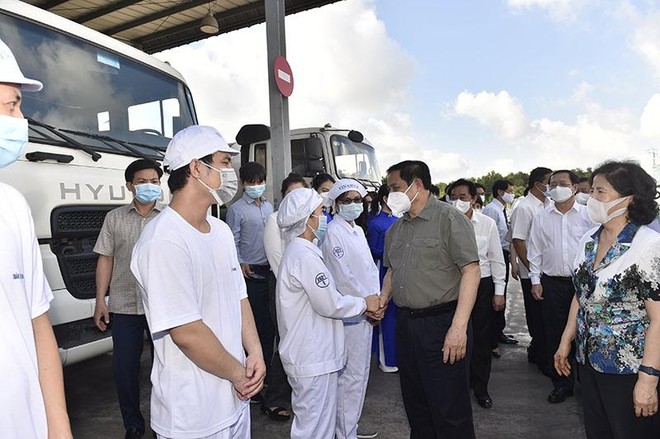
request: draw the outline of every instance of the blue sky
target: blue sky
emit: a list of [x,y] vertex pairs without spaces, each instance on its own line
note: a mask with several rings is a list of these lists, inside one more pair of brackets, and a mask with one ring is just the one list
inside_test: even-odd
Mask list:
[[[544,165],[552,168],[593,166],[607,158],[639,158],[651,170],[648,149],[660,146],[660,2],[655,0],[347,0],[287,17],[287,55],[297,84],[290,102],[292,128],[330,123],[360,130],[377,147],[381,170],[401,159],[416,158],[428,161],[435,181],[447,181],[464,176],[480,176],[491,170],[507,173]],[[243,123],[268,123],[267,76],[264,25],[259,25],[158,54],[183,72],[195,97],[200,121],[217,126],[230,141]]]

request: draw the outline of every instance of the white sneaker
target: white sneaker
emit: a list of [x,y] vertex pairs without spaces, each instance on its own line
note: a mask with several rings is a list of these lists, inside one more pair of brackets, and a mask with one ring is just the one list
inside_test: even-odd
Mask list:
[[390,367],[383,364],[379,364],[378,366],[382,372],[387,373],[394,373],[398,372],[398,367]]
[[372,439],[377,437],[379,432],[375,431],[368,430],[364,431],[361,431],[358,426],[357,438],[360,439]]

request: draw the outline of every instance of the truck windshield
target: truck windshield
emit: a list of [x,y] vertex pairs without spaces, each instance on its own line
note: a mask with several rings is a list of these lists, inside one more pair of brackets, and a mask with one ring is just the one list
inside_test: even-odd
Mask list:
[[[161,158],[171,137],[177,132],[195,122],[192,101],[187,87],[178,79],[153,67],[143,64],[125,56],[38,24],[0,13],[0,37],[12,50],[25,76],[43,81],[45,87],[38,93],[23,93],[22,111],[26,117],[59,130],[63,130],[76,141],[95,150],[128,155],[136,154],[107,140],[112,139],[133,145],[140,155]],[[37,143],[53,143],[66,146],[62,139],[43,129],[34,128],[31,123],[30,140]]]
[[368,144],[363,142],[353,142],[348,137],[341,135],[331,135],[331,142],[337,173],[340,178],[351,178],[373,182],[380,182],[381,178],[380,172],[377,161],[374,148]]

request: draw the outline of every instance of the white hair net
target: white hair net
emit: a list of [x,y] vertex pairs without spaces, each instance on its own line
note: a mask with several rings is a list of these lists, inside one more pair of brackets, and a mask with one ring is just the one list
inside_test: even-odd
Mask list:
[[322,203],[322,198],[314,189],[299,188],[292,191],[286,195],[280,204],[277,216],[277,222],[287,240],[290,240],[304,232],[308,218]]

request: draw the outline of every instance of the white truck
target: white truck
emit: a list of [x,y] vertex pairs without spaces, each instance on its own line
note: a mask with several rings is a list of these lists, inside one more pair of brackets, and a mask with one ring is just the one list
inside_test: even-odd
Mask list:
[[[167,145],[174,133],[197,122],[191,95],[181,75],[167,64],[116,40],[60,17],[19,1],[1,1],[0,6],[0,38],[12,49],[24,74],[44,82],[43,91],[23,94],[22,111],[29,120],[29,141],[24,154],[17,163],[0,170],[0,179],[21,191],[31,207],[47,278],[54,293],[50,314],[63,363],[70,364],[107,352],[112,346],[109,330],[102,334],[95,326],[92,318],[94,308],[96,255],[92,250],[107,211],[130,201],[132,196],[124,184],[124,171],[127,165],[138,158],[161,160]],[[170,200],[165,180],[163,180],[164,200]]]
[[[381,183],[381,175],[374,148],[359,131],[333,128],[329,123],[324,126],[291,130],[290,134],[291,144],[291,170],[310,180],[319,173],[327,173],[336,178],[354,178],[363,183],[368,190],[377,191]],[[240,145],[241,155],[240,162],[255,161],[260,163],[267,169],[267,189],[266,198],[272,200],[279,197],[280,182],[273,182],[271,176],[272,162],[270,130],[267,125],[243,125],[236,136],[236,142]]]

